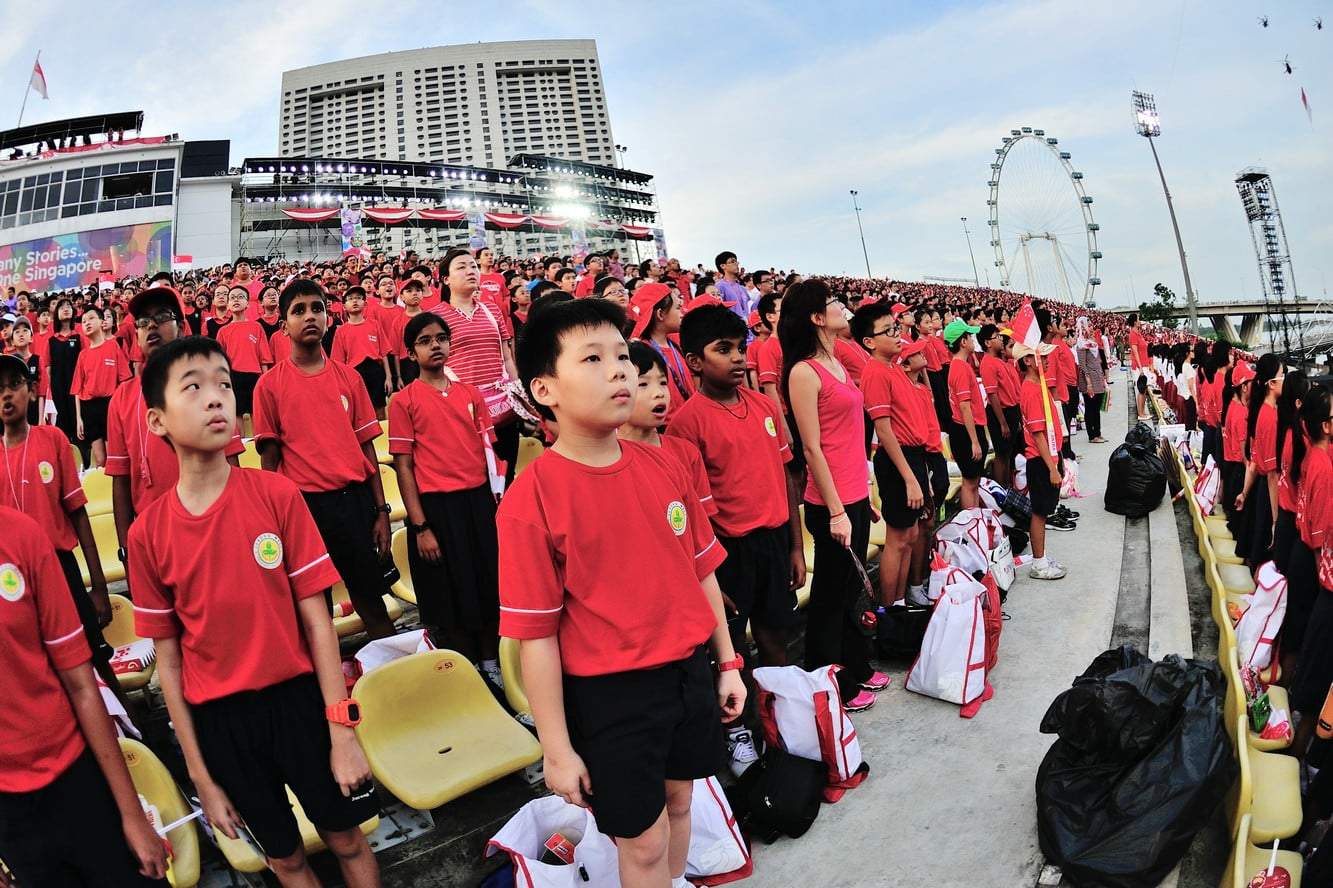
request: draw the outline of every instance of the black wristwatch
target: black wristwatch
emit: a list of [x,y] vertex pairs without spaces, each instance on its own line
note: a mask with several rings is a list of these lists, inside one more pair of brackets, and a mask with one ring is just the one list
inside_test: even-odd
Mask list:
[[415,533],[418,534],[430,529],[429,523],[425,522],[418,524],[413,524],[409,522],[406,526]]
[[381,513],[386,515],[390,514],[392,510],[389,504],[386,503],[381,505],[377,505],[372,508],[375,513]]
[[117,558],[121,564],[127,564],[127,550],[123,547],[119,547],[117,550]]

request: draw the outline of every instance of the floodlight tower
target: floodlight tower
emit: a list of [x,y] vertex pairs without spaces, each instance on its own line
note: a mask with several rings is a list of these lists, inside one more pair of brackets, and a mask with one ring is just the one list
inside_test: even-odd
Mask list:
[[[1288,317],[1287,292],[1289,286],[1295,308],[1299,312],[1300,300],[1296,287],[1289,249],[1274,187],[1267,170],[1259,167],[1247,167],[1237,174],[1234,181],[1241,199],[1254,244],[1266,306],[1276,303],[1283,339],[1284,352],[1291,353]],[[1305,348],[1303,326],[1298,326],[1298,344],[1303,353]]]
[[1136,132],[1148,140],[1163,189],[1178,249],[1186,291],[1190,331],[1197,336],[1198,330],[1198,318],[1197,301],[1193,290],[1185,253],[1171,197],[1155,147],[1153,139],[1161,135],[1160,120],[1152,94],[1136,91],[1132,91],[1132,103]]

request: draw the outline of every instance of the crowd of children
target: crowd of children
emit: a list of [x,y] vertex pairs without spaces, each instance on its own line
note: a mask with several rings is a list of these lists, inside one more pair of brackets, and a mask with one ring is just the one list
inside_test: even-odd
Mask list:
[[[22,705],[0,720],[0,813],[22,810],[24,826],[0,826],[0,857],[25,884],[155,884],[163,869],[100,710],[89,659],[115,689],[101,632],[111,613],[70,442],[111,477],[116,530],[139,634],[155,640],[162,691],[190,778],[209,821],[227,835],[248,834],[284,885],[315,885],[282,786],[290,785],[354,887],[379,884],[374,856],[356,826],[376,808],[330,621],[330,588],[342,582],[371,639],[395,633],[383,599],[394,581],[388,506],[374,442],[385,433],[406,515],[407,557],[422,623],[436,643],[462,652],[499,687],[498,639],[516,638],[551,790],[594,811],[600,829],[618,839],[623,885],[682,885],[692,781],[729,765],[738,774],[758,760],[743,680],[753,665],[782,666],[801,619],[796,593],[806,587],[804,666],[835,665],[846,709],[863,711],[887,685],[852,611],[872,524],[886,524],[876,595],[884,609],[924,597],[932,535],[956,463],[964,508],[978,504],[983,474],[1029,495],[1034,579],[1060,579],[1066,569],[1046,552],[1045,529],[1073,530],[1077,516],[1059,503],[1072,426],[1082,410],[1092,443],[1116,339],[1083,317],[1070,344],[1074,308],[960,300],[906,304],[893,293],[762,271],[742,276],[734,253],[717,256],[716,277],[650,261],[627,269],[614,254],[530,264],[457,248],[435,261],[371,259],[256,268],[248,260],[181,282],[166,274],[105,293],[18,306],[25,316],[7,325],[0,379],[5,465],[0,581],[8,663],[30,675]],[[1276,515],[1288,559],[1320,550],[1312,486],[1327,482],[1328,398],[1291,386],[1261,359],[1259,372],[1209,368],[1192,383],[1204,427],[1231,426],[1237,403],[1248,403],[1243,471],[1231,470],[1233,500],[1256,548]],[[117,813],[94,827],[113,864],[92,881],[59,841],[30,842],[37,824],[85,821],[92,809]],[[520,428],[526,421],[547,449],[515,479]],[[237,468],[249,434],[264,470]],[[1042,344],[1013,331],[1028,312]],[[1208,440],[1229,460],[1233,438],[1216,432]],[[1333,620],[1311,592],[1308,621]],[[85,589],[73,548],[82,548],[92,583]],[[1210,394],[1225,376],[1219,413]]]

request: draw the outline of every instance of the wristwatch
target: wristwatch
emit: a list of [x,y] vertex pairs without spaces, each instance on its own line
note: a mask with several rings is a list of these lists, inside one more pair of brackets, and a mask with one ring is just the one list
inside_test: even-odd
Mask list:
[[431,528],[428,522],[424,522],[419,524],[414,524],[409,522],[405,525],[415,533],[419,534]]
[[738,651],[732,660],[717,663],[717,671],[720,673],[728,671],[738,671],[744,669],[744,660],[742,655]]
[[123,565],[127,563],[127,550],[123,547],[117,547],[117,557],[120,563]]
[[362,721],[358,702],[353,698],[347,698],[334,705],[326,707],[326,718],[329,722],[347,727],[355,727]]
[[386,515],[390,514],[392,510],[391,506],[387,503],[372,507],[375,513],[382,513]]

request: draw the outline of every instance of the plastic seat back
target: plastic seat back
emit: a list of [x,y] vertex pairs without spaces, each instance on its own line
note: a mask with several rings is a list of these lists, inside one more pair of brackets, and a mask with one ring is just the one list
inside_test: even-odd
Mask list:
[[[162,761],[145,745],[131,738],[119,738],[119,745],[137,793],[152,806],[156,827],[165,826],[191,813],[192,809]],[[198,883],[200,876],[200,847],[195,821],[189,821],[171,830],[166,837],[171,844],[172,854],[169,860],[168,880],[174,888],[191,888]]]
[[535,738],[504,711],[470,662],[455,651],[437,650],[413,654],[386,664],[361,677],[353,691],[362,709],[362,720],[356,731],[377,780],[400,800],[417,809],[429,810],[538,761],[543,753]]
[[541,441],[536,438],[524,436],[520,438],[518,454],[516,461],[515,475],[521,472],[538,456],[544,451]]
[[519,655],[520,644],[516,639],[501,637],[499,647],[499,661],[503,680],[506,699],[510,706],[517,714],[531,714],[530,704],[525,694],[520,656]]
[[[336,635],[341,638],[363,632],[365,628],[363,618],[355,611],[345,584],[340,581],[332,587],[331,594],[333,609],[332,618]],[[387,613],[390,621],[397,621],[402,615],[402,607],[393,596],[387,594],[383,596]]]
[[381,434],[373,441],[378,464],[386,465],[393,465],[393,458],[389,451],[388,438],[388,425],[387,421],[381,420],[379,424],[381,429]]
[[394,596],[413,605],[417,605],[417,599],[414,588],[410,568],[408,554],[409,539],[406,527],[394,531],[391,540],[391,553],[393,561],[399,572],[400,578],[393,586],[391,590]]
[[396,473],[390,465],[380,465],[379,470],[385,501],[391,507],[390,520],[394,522],[405,520],[407,514],[401,495]]
[[81,480],[83,489],[88,501],[86,508],[90,516],[112,514],[112,480],[102,468],[96,468],[86,473]]
[[262,465],[260,457],[254,440],[245,441],[243,452],[238,457],[239,465],[244,468],[261,469]]
[[1249,816],[1253,802],[1253,775],[1248,742],[1245,742],[1246,727],[1244,712],[1232,720],[1228,720],[1228,730],[1239,765],[1239,776],[1232,792],[1234,796],[1230,822],[1233,828],[1238,828],[1241,818]]

